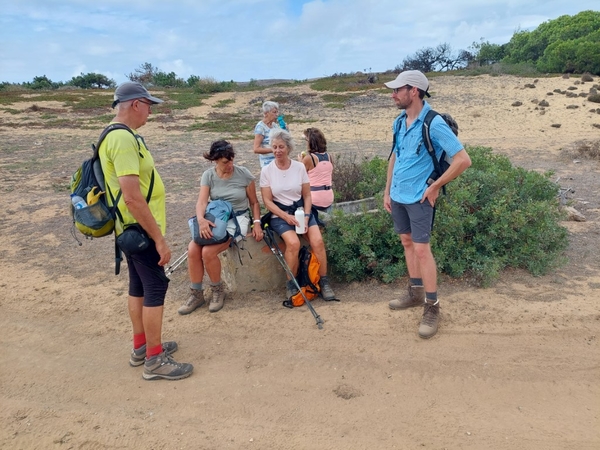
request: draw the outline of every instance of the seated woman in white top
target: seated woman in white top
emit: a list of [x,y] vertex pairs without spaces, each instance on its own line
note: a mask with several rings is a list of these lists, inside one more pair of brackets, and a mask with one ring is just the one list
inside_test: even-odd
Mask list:
[[[320,264],[319,270],[321,295],[325,301],[336,300],[327,275],[327,259],[325,247],[321,232],[314,216],[310,213],[312,204],[310,186],[307,172],[303,164],[290,158],[290,154],[294,148],[291,136],[286,130],[275,129],[270,132],[270,140],[275,160],[261,170],[260,183],[262,198],[266,207],[272,214],[270,222],[270,227],[281,236],[285,244],[284,258],[292,273],[296,276],[298,269],[298,256],[300,248],[300,240],[294,228],[299,224],[296,220],[294,213],[298,206],[303,206],[305,213],[305,226],[307,230],[306,237]],[[288,280],[287,287],[287,299],[299,292],[293,281]]]

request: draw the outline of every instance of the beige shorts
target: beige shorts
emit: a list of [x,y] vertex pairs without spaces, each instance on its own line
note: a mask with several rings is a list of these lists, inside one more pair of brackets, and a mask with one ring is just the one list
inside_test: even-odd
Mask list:
[[227,226],[227,232],[232,236],[235,234],[236,228],[234,220],[237,220],[238,224],[240,228],[241,234],[236,240],[237,241],[242,240],[240,239],[245,238],[248,233],[250,223],[250,219],[247,213],[233,218],[228,221]]

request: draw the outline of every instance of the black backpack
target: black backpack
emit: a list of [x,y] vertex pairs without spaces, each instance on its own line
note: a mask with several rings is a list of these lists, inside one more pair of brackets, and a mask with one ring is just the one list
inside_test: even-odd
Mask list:
[[[430,134],[430,126],[434,117],[440,115],[456,136],[458,136],[459,128],[457,123],[450,114],[444,113],[439,113],[431,109],[425,116],[422,128],[422,140],[428,151],[433,161],[434,169],[428,178],[427,185],[430,185],[438,179],[449,167],[451,163],[451,158],[447,156],[445,150],[442,151],[442,154],[439,160],[436,158],[435,151]],[[392,148],[388,160],[390,159],[395,147],[396,141],[396,135],[394,132]],[[446,194],[445,185],[442,188],[443,193]]]
[[[435,157],[435,151],[430,134],[430,128],[431,122],[435,116],[440,115],[456,136],[458,136],[459,128],[457,123],[448,113],[439,113],[433,110],[429,110],[425,118],[422,128],[422,135],[423,141],[433,161],[434,169],[427,181],[427,184],[430,185],[443,175],[449,167],[451,163],[451,158],[447,155],[444,149],[439,160]],[[442,188],[443,193],[446,194],[445,185]]]

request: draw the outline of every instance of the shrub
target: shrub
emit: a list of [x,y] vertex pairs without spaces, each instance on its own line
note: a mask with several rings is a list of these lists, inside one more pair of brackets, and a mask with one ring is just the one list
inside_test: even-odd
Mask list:
[[383,191],[386,182],[387,164],[386,160],[376,157],[372,159],[364,159],[357,163],[357,159],[356,155],[349,157],[343,157],[339,155],[335,155],[334,160],[334,168],[333,177],[335,201],[340,202],[355,200],[371,197]]
[[236,83],[232,81],[226,82],[225,81],[219,82],[213,78],[209,77],[205,78],[201,78],[196,80],[193,86],[195,92],[199,94],[209,94],[221,92],[228,92],[236,90]]
[[575,143],[571,152],[573,156],[580,158],[584,158],[593,160],[600,161],[600,139],[595,141],[580,141]]
[[[497,279],[502,270],[510,267],[526,269],[534,275],[542,275],[564,262],[563,254],[568,244],[566,229],[559,224],[562,215],[557,198],[559,187],[549,179],[551,174],[541,174],[512,166],[508,158],[492,153],[491,149],[479,147],[468,149],[474,165],[448,186],[448,195],[438,200],[431,245],[440,271],[454,278],[468,276],[478,285],[488,286]],[[347,281],[375,278],[385,282],[390,282],[406,274],[403,249],[398,236],[394,232],[390,215],[382,208],[379,212],[348,216],[337,210],[324,231],[332,273]]]

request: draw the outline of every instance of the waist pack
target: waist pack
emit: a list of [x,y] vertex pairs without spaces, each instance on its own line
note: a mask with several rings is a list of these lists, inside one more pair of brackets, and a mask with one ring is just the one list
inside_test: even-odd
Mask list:
[[123,253],[127,256],[139,253],[147,249],[150,244],[150,239],[144,229],[138,224],[133,224],[126,227],[122,233],[116,238],[116,243]]

